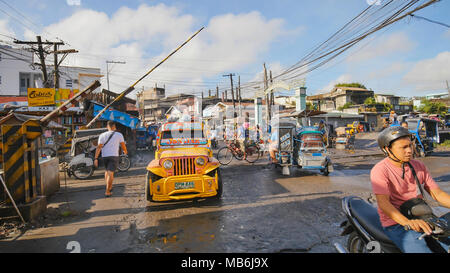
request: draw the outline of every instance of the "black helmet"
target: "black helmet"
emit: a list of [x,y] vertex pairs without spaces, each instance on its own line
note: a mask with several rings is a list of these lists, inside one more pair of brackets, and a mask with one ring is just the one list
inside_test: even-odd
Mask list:
[[379,134],[378,139],[378,144],[381,149],[384,153],[384,147],[389,147],[392,142],[400,138],[407,136],[411,136],[411,134],[408,129],[405,128],[400,126],[392,126],[385,129]]

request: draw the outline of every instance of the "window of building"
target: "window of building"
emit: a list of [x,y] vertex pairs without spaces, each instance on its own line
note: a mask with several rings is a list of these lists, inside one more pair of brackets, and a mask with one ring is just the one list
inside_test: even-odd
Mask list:
[[19,73],[20,83],[20,95],[25,96],[27,95],[28,88],[31,87],[31,74],[29,73]]
[[66,87],[72,87],[72,79],[67,79],[66,82]]

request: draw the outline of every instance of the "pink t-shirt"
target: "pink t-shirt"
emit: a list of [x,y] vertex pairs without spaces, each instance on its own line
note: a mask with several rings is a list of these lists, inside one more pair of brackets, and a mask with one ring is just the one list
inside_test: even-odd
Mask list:
[[[384,195],[388,195],[391,203],[397,210],[407,200],[418,197],[417,194],[417,187],[415,179],[409,166],[405,164],[405,175],[403,180],[402,177],[403,171],[401,167],[396,166],[386,157],[385,159],[379,162],[372,168],[370,176],[374,194]],[[420,183],[424,186],[427,191],[438,188],[438,186],[431,176],[426,167],[421,161],[415,160],[410,161],[415,170]],[[385,227],[397,224],[396,222],[384,214],[382,210],[378,207],[378,212],[382,226]]]

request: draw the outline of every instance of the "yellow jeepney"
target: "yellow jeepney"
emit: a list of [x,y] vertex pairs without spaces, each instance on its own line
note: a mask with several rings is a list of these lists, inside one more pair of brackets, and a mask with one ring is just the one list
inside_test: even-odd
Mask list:
[[170,122],[162,125],[158,132],[156,143],[155,159],[148,163],[145,190],[147,201],[159,201],[180,200],[211,197],[220,198],[222,193],[222,182],[219,167],[220,165],[218,161],[213,155],[210,142],[204,134],[204,126],[202,122]]

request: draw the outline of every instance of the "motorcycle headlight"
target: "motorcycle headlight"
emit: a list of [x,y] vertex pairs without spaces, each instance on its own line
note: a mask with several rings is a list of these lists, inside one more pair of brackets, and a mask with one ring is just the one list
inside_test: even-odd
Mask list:
[[196,159],[196,164],[200,166],[206,165],[205,164],[206,162],[204,158],[200,157],[199,157],[197,158]]
[[163,162],[163,167],[166,169],[171,169],[173,166],[173,162],[171,160],[167,160]]

